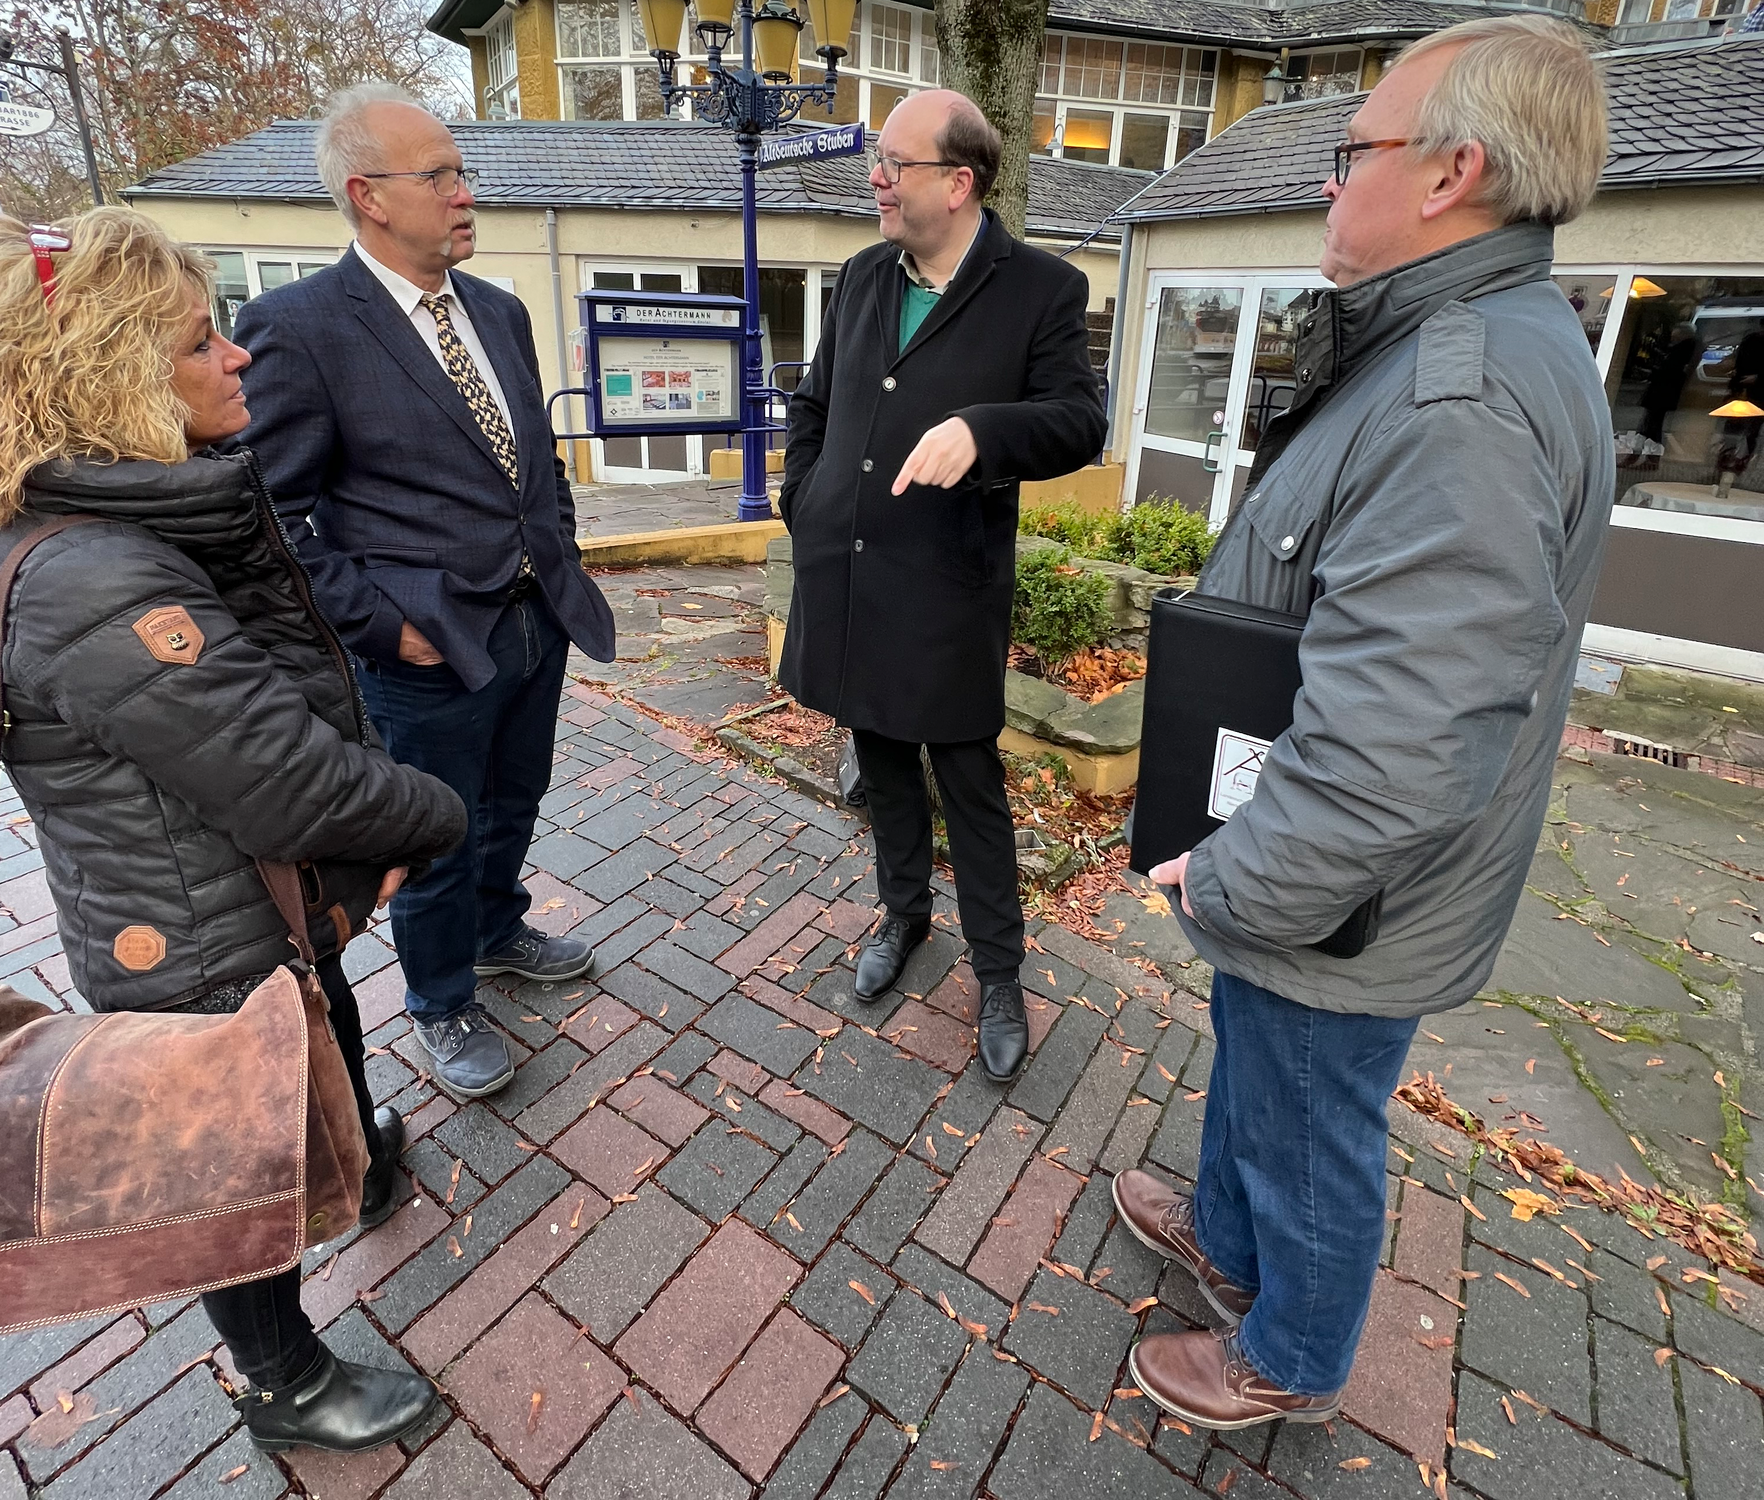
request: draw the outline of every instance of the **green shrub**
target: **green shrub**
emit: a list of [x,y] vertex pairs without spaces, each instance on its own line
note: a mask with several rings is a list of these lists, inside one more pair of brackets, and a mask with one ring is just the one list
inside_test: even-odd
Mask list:
[[1045,664],[1056,665],[1086,647],[1102,644],[1112,625],[1108,604],[1113,587],[1105,577],[1073,566],[1069,550],[1061,547],[1038,550],[1018,560],[1012,623],[1012,639],[1033,649]]
[[1081,556],[1129,565],[1157,574],[1171,576],[1198,572],[1214,542],[1205,517],[1153,496],[1126,514],[1088,514],[1072,504],[1032,507],[1020,512],[1019,532],[1059,541]]
[[1173,503],[1148,500],[1121,517],[1116,559],[1155,574],[1170,576],[1197,573],[1206,560],[1215,539],[1204,516]]

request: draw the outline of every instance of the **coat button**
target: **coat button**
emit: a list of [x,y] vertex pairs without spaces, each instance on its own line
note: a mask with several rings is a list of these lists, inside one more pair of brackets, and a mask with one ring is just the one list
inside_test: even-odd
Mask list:
[[874,466],[872,460],[867,458],[862,461],[861,468],[863,472],[867,473],[872,471]]
[[884,378],[882,385],[884,390],[891,392],[896,389],[896,381],[894,377],[889,376]]
[[854,541],[854,550],[861,553],[864,548],[864,543],[861,538]]
[[1291,534],[1283,538],[1281,545],[1281,551],[1289,551],[1295,546],[1295,539]]
[[1260,497],[1259,492],[1249,494],[1245,503],[1248,504],[1255,503]]

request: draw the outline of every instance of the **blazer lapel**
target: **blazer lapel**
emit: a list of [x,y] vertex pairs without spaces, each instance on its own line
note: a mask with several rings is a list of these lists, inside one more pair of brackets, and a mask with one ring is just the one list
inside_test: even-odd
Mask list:
[[[483,294],[482,287],[471,279],[454,275],[453,284],[484,350],[503,393],[515,442],[521,482],[536,468],[534,438],[528,405],[516,399],[518,393],[531,378],[518,348],[511,337],[505,320]],[[544,446],[549,447],[549,431],[544,434]]]
[[445,412],[501,473],[491,446],[464,398],[392,296],[351,250],[343,256],[347,288],[355,304],[356,315],[420,388]]
[[[990,210],[985,210],[983,227],[971,252],[958,271],[955,278],[936,302],[905,349],[897,349],[894,362],[917,350],[944,325],[948,323],[991,277],[997,260],[1005,258],[1011,253],[1011,238]],[[903,274],[896,268],[896,306],[895,329],[898,334],[899,283]]]

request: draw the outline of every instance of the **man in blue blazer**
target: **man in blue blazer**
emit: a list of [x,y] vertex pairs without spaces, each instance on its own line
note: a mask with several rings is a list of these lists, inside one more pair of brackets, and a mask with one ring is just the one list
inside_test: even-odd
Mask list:
[[234,336],[254,357],[245,376],[252,420],[243,440],[259,454],[276,506],[323,609],[356,657],[364,702],[391,755],[446,780],[473,813],[473,830],[460,848],[392,900],[392,924],[412,1017],[439,1083],[458,1098],[480,1097],[504,1086],[514,1074],[505,1040],[473,1000],[478,976],[507,973],[550,982],[589,971],[594,954],[583,940],[546,936],[524,922],[530,901],[519,876],[551,771],[555,721],[570,641],[599,661],[614,658],[614,623],[604,599],[580,566],[572,498],[546,414],[529,316],[518,298],[453,268],[475,252],[473,178],[447,128],[395,86],[369,83],[333,99],[316,142],[319,173],[357,237],[335,266],[245,304]]

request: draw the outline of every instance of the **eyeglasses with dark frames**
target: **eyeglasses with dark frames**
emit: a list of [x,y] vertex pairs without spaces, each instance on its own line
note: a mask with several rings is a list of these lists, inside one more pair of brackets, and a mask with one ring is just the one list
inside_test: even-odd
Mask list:
[[1402,147],[1412,143],[1407,139],[1387,138],[1338,144],[1333,150],[1334,180],[1338,186],[1346,186],[1355,154],[1370,150]]
[[444,198],[451,198],[457,191],[462,180],[469,190],[476,190],[480,174],[477,168],[456,168],[448,166],[424,171],[384,172],[357,174],[368,179],[417,178],[427,180],[436,194]]
[[898,185],[903,169],[921,167],[954,167],[961,164],[942,159],[932,160],[906,160],[882,155],[872,148],[863,154],[869,171],[874,172],[880,165],[885,181],[891,186]]

